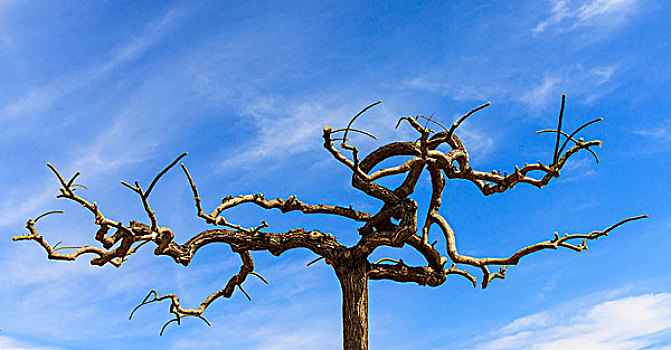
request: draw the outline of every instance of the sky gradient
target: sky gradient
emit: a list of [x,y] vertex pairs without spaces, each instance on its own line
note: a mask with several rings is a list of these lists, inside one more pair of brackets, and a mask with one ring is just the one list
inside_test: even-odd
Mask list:
[[[128,315],[150,289],[177,294],[185,306],[196,306],[237,272],[239,260],[225,245],[202,248],[187,269],[153,253],[148,244],[120,268],[90,266],[86,255],[71,263],[49,261],[36,242],[12,242],[10,237],[25,233],[25,220],[56,208],[67,212],[42,219],[36,227],[50,242],[68,245],[95,244],[93,217],[76,205],[56,198],[59,185],[45,164],[52,163],[66,176],[82,171],[79,181],[90,189],[79,194],[97,203],[109,219],[147,221],[137,196],[119,184],[120,180],[145,184],[182,151],[190,152],[184,160],[198,185],[205,210],[212,209],[223,196],[262,192],[269,198],[296,196],[307,203],[324,203],[374,210],[381,204],[350,188],[351,173],[322,148],[322,126],[342,127],[364,106],[380,99],[384,102],[357,120],[356,127],[377,135],[379,142],[357,136],[352,140],[364,154],[389,141],[417,139],[407,124],[394,129],[399,116],[427,114],[446,125],[483,102],[493,102],[458,129],[475,169],[513,171],[515,165],[551,159],[555,136],[534,132],[556,126],[561,94],[566,92],[565,131],[601,116],[605,120],[586,129],[579,137],[602,140],[598,166],[587,152],[572,158],[555,180],[541,190],[523,184],[503,194],[484,197],[472,183],[448,180],[441,212],[455,229],[460,252],[477,256],[505,256],[527,245],[552,238],[553,231],[579,233],[602,229],[626,217],[648,213],[649,219],[625,225],[579,254],[566,250],[538,252],[508,269],[506,280],[494,280],[486,290],[476,289],[466,280],[454,275],[438,288],[379,281],[369,282],[370,349],[420,349],[624,349],[670,350],[671,342],[671,275],[668,271],[671,225],[670,185],[671,151],[671,3],[646,0],[598,0],[489,3],[484,1],[372,2],[130,2],[28,2],[0,0],[0,159],[4,165],[0,179],[0,348],[16,350],[173,349],[341,349],[340,291],[334,272],[322,263],[304,266],[316,256],[307,250],[293,250],[275,258],[266,253],[253,253],[257,270],[270,281],[270,286],[250,277],[244,286],[254,300],[250,303],[240,292],[212,304],[205,314],[213,323],[210,328],[195,318],[168,327],[161,338],[157,333],[170,317],[167,303],[146,306],[129,322]],[[171,227],[180,243],[207,227],[195,214],[190,188],[177,168],[163,178],[149,198],[161,225]],[[301,226],[332,233],[346,245],[357,241],[356,225],[348,221],[240,207],[226,213],[226,220],[250,227],[265,219],[273,232]],[[370,258],[401,257],[410,264],[422,264],[420,257],[407,250],[380,249]],[[428,199],[430,183],[423,175],[414,198],[422,205]],[[439,249],[446,243],[433,231]]]

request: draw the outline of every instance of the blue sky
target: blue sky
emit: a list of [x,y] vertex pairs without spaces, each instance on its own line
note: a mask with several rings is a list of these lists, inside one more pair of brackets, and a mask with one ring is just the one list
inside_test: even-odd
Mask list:
[[[73,263],[47,261],[44,251],[34,242],[11,242],[11,236],[23,234],[25,221],[47,210],[64,209],[66,214],[42,219],[37,228],[52,242],[63,241],[65,245],[94,244],[94,220],[76,205],[55,199],[59,185],[44,164],[49,161],[66,174],[82,171],[80,181],[89,187],[84,196],[97,201],[108,218],[145,220],[140,202],[118,180],[147,182],[179,153],[189,151],[185,161],[198,184],[206,208],[213,208],[223,196],[263,191],[269,197],[297,196],[309,203],[323,202],[374,210],[380,204],[349,188],[350,173],[321,147],[322,126],[342,127],[364,106],[379,99],[385,102],[357,121],[357,127],[375,134],[381,140],[352,139],[364,153],[385,142],[417,138],[408,127],[393,129],[399,116],[435,113],[434,119],[447,123],[488,100],[493,103],[458,129],[471,154],[474,169],[512,171],[514,166],[551,158],[555,140],[550,134],[536,135],[535,130],[555,127],[561,93],[568,93],[564,125],[568,130],[596,117],[606,120],[585,130],[582,137],[603,140],[598,167],[587,153],[573,158],[556,180],[542,190],[520,185],[507,193],[484,198],[471,183],[448,182],[441,212],[455,229],[460,251],[477,256],[505,256],[521,247],[551,238],[554,231],[575,233],[601,229],[628,216],[648,214],[651,218],[624,226],[579,255],[569,251],[542,252],[526,258],[486,290],[474,289],[467,280],[452,276],[439,288],[374,281],[370,283],[370,349],[671,349],[671,275],[668,270],[671,224],[668,176],[671,166],[671,38],[671,3],[646,0],[605,0],[514,2],[331,2],[35,2],[0,1],[0,158],[5,169],[0,174],[0,284],[0,349],[340,349],[340,291],[334,274],[324,263],[304,267],[315,255],[300,249],[275,258],[265,253],[255,253],[256,269],[271,282],[268,286],[252,278],[245,285],[254,302],[239,293],[211,305],[207,312],[212,328],[194,319],[157,334],[169,317],[167,304],[146,306],[129,322],[128,314],[150,289],[177,293],[185,305],[197,305],[238,270],[238,258],[225,246],[206,247],[186,269],[165,257],[155,258],[150,247],[131,257],[120,269],[91,267],[85,257]],[[172,227],[179,243],[206,227],[195,215],[189,187],[180,171],[171,171],[156,187],[150,199],[161,225]],[[264,218],[272,231],[304,226],[330,232],[347,244],[356,242],[356,225],[331,218],[285,215],[244,207],[227,212],[227,220],[251,227]],[[381,250],[372,257],[402,257],[411,264],[422,261],[407,250]],[[430,184],[422,177],[415,199],[425,202]]]

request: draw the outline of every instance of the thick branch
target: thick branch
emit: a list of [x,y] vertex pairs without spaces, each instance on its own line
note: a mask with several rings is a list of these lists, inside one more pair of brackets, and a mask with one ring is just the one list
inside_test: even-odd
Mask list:
[[155,251],[155,255],[165,255],[171,257],[178,263],[187,266],[197,251],[202,247],[209,244],[218,243],[228,244],[235,251],[255,251],[266,250],[277,257],[287,250],[294,248],[306,248],[321,256],[333,260],[347,248],[338,242],[331,234],[301,229],[293,229],[287,232],[281,233],[256,232],[252,235],[245,231],[224,229],[211,229],[197,234],[182,245],[173,242],[174,235],[169,228],[161,228],[155,240],[157,247]]
[[468,279],[475,287],[476,283],[476,278],[470,275],[467,271],[458,269],[455,264],[449,269],[428,267],[426,266],[407,266],[401,260],[394,265],[384,264],[369,264],[368,278],[372,280],[381,280],[385,279],[404,283],[408,282],[415,283],[419,285],[438,286],[445,282],[447,275],[453,274],[462,276]]

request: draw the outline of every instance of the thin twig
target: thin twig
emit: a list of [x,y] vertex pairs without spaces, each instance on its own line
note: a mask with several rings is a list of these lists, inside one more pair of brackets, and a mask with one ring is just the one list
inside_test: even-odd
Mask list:
[[[563,131],[560,131],[560,134],[566,137],[577,145],[579,145],[581,141],[577,140],[573,138],[569,138],[569,135]],[[551,129],[546,129],[542,130],[536,131],[537,134],[544,133],[557,133],[557,130]],[[593,150],[589,148],[584,148],[593,155],[597,164],[599,163],[599,160],[597,154]]]
[[570,140],[580,131],[586,127],[590,125],[603,120],[603,118],[598,118],[584,124],[571,133],[559,149],[558,154],[562,154],[563,151],[569,141]]
[[78,172],[73,175],[73,176],[68,182],[66,186],[66,187],[70,188],[74,181],[74,180],[82,173],[78,171]]
[[35,219],[32,221],[35,223],[40,219],[46,216],[53,214],[59,213],[61,214],[65,212],[62,210],[53,210],[44,213],[40,215]]
[[147,197],[149,196],[153,188],[159,179],[185,156],[188,155],[188,152],[185,152],[180,155],[171,163],[158,174],[153,180],[145,192],[144,196]]
[[[345,133],[343,137],[343,139],[347,140],[347,136],[351,126],[355,120],[369,109],[383,102],[380,100],[376,102],[369,105],[363,109],[352,118],[348,124],[347,128],[345,129]],[[345,141],[343,141],[344,145]]]
[[249,301],[252,301],[252,298],[250,296],[245,290],[242,286],[241,284],[236,285],[238,286],[241,291],[242,291]]
[[463,116],[454,123],[453,123],[446,136],[446,140],[449,140],[457,127],[470,116],[476,112],[492,104],[490,103],[492,102],[488,102],[475,108],[470,111]]
[[562,96],[560,109],[558,121],[557,134],[556,142],[554,152],[553,160],[552,164],[553,166],[557,164],[558,158],[559,157],[558,150],[560,139],[560,134],[562,126],[563,116],[565,105],[566,96],[565,92]]
[[429,122],[430,122],[432,118],[436,113],[434,111],[428,118],[422,115],[417,116],[420,117],[421,117],[426,119],[427,121],[424,126],[425,130],[427,127]]
[[[428,118],[421,115],[417,117],[419,117],[427,119],[427,126],[429,121],[439,126],[444,129],[445,132],[448,132],[448,130],[443,124],[438,122],[438,121],[431,119],[431,116]],[[433,114],[432,115],[433,117]],[[426,129],[426,126],[425,127]]]
[[[340,132],[348,130],[360,133],[370,137],[376,140],[378,140],[378,138],[370,133],[360,130],[352,128],[349,129],[343,128],[339,129],[337,129],[332,131],[332,133]],[[338,139],[333,139],[334,141]]]
[[262,280],[265,284],[269,284],[269,283],[263,276],[258,273],[254,271],[252,271],[248,273],[257,277]]
[[306,266],[310,266],[315,263],[325,258],[322,256],[319,257],[309,262]]

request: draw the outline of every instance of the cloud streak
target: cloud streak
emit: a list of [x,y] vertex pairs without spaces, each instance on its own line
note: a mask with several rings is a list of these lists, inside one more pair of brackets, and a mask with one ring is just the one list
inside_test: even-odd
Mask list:
[[133,38],[113,51],[109,59],[82,70],[62,77],[44,86],[37,87],[17,100],[7,104],[0,109],[0,121],[29,116],[34,116],[46,110],[63,98],[85,87],[93,82],[103,78],[122,65],[140,57],[162,38],[168,30],[180,17],[180,10],[173,8],[160,17],[146,25],[141,34]]
[[554,105],[555,101],[563,92],[570,91],[572,95],[582,96],[584,102],[589,104],[601,96],[611,91],[613,88],[609,83],[617,71],[618,64],[604,65],[600,65],[592,67],[586,67],[580,64],[564,67],[558,72],[547,72],[541,82],[532,87],[527,89],[519,98],[519,102],[526,104],[534,109],[541,109],[550,105]]
[[671,143],[671,118],[666,118],[653,126],[643,129],[636,130],[634,133],[637,135],[659,142],[664,143]]
[[38,346],[27,344],[28,343],[18,341],[10,337],[6,336],[0,336],[0,349],[7,350],[57,350],[60,348]]
[[494,334],[493,339],[477,345],[473,350],[495,350],[518,349],[543,350],[565,349],[586,350],[612,350],[651,349],[659,344],[659,337],[671,331],[671,293],[656,293],[622,298],[603,302],[586,310],[575,305],[529,315],[513,321]]
[[578,1],[554,0],[553,4],[549,17],[539,22],[532,32],[537,35],[552,29],[559,33],[589,27],[616,27],[624,23],[627,19],[629,15],[635,8],[635,0],[600,0]]

